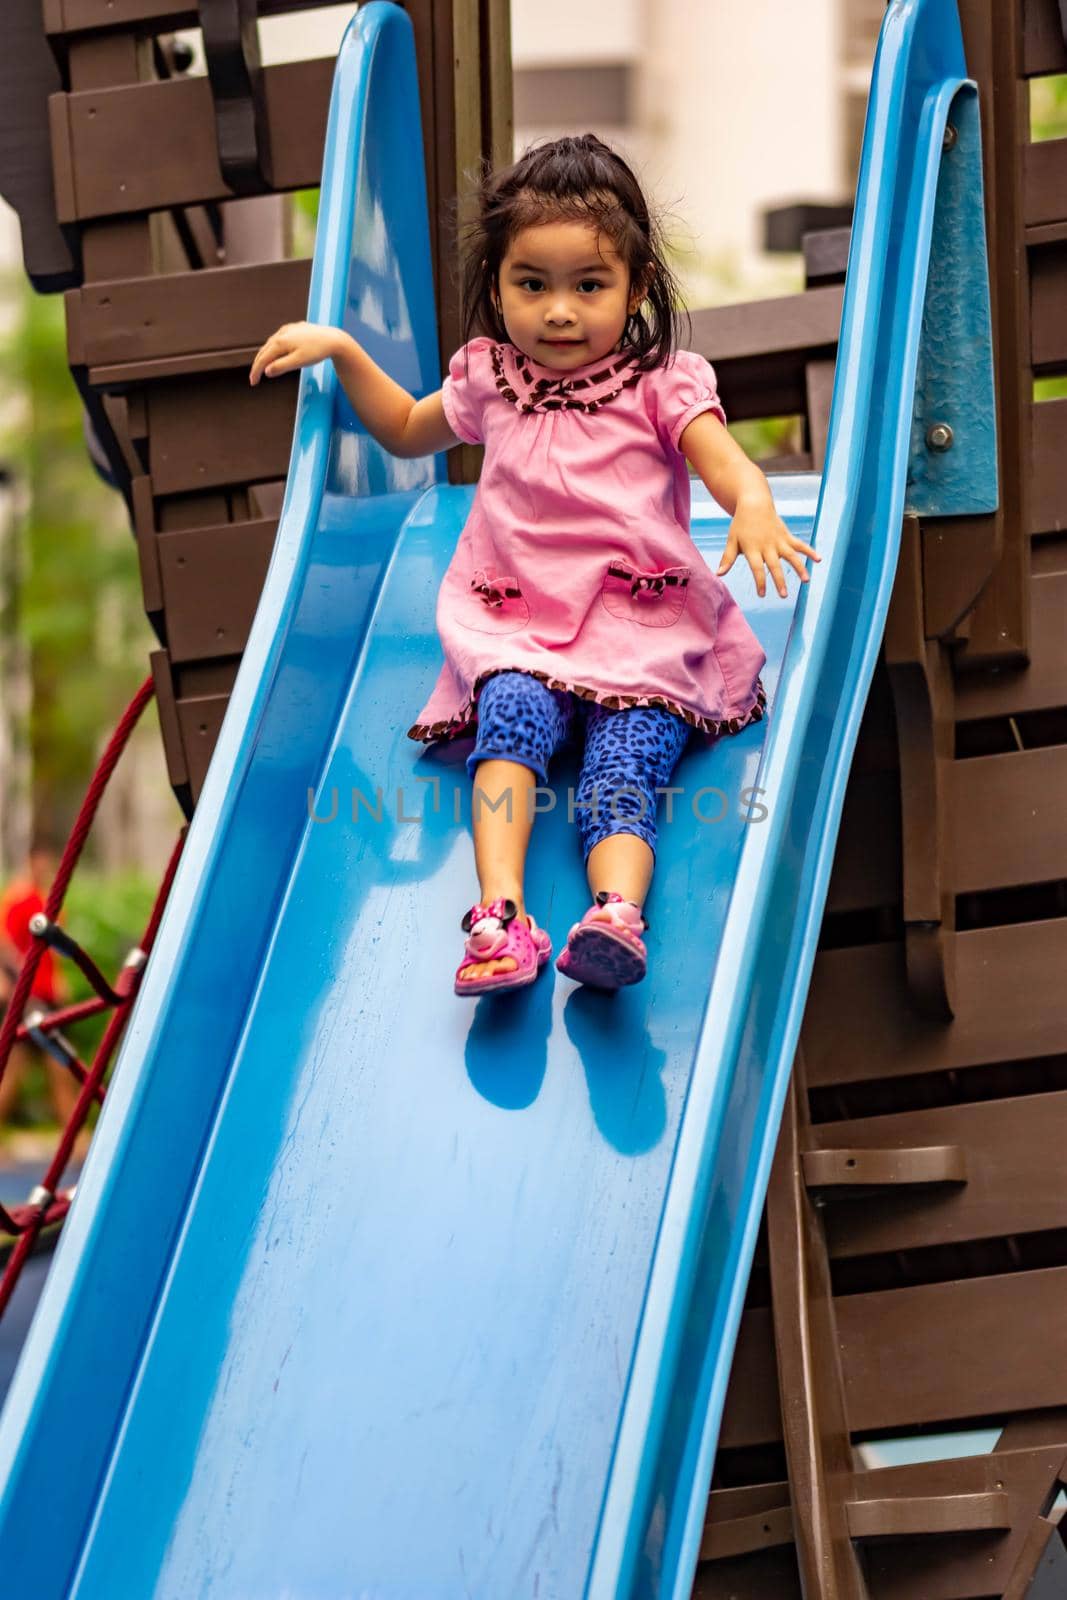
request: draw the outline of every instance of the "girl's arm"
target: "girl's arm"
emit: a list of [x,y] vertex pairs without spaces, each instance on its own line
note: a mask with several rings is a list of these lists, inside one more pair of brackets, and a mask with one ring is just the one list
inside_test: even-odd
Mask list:
[[452,431],[444,413],[440,390],[418,401],[389,377],[350,335],[340,329],[303,322],[283,326],[258,350],[249,373],[249,383],[255,387],[261,376],[273,377],[330,358],[351,405],[373,438],[394,456],[410,459],[448,449],[462,442]]
[[765,594],[764,564],[770,569],[779,595],[785,599],[788,593],[779,558],[783,557],[795,568],[804,583],[809,581],[801,551],[818,561],[822,558],[807,544],[792,535],[777,514],[766,477],[737,444],[719,418],[710,411],[698,414],[680,435],[679,446],[716,500],[732,517],[726,548],[716,575],[727,573],[740,551],[751,565],[759,597]]

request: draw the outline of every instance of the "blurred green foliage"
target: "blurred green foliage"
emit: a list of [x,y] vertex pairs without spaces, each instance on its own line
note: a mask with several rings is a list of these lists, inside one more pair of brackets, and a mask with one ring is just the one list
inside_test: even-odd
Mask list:
[[[1067,75],[1058,75],[1033,79],[1030,83],[1031,137],[1035,142],[1067,137]],[[1039,378],[1034,383],[1034,401],[1041,401],[1067,397],[1067,377]]]
[[1067,75],[1054,75],[1030,80],[1031,137],[1034,142],[1067,137]]
[[32,750],[35,822],[62,844],[95,765],[102,731],[111,727],[147,672],[147,653],[156,643],[143,611],[136,547],[120,497],[100,480],[89,460],[83,431],[81,400],[68,368],[62,296],[38,296],[19,273],[8,277],[8,302],[17,308],[12,330],[0,342],[0,395],[4,400],[0,453],[15,475],[22,571],[17,598],[17,627],[29,646],[33,690],[30,726],[19,731]]
[[[13,475],[19,555],[17,587],[10,615],[28,647],[33,699],[27,724],[16,731],[31,753],[34,826],[61,849],[84,795],[103,742],[147,672],[148,651],[157,643],[144,614],[136,549],[121,498],[99,478],[89,459],[83,429],[81,399],[69,370],[62,296],[38,296],[20,273],[11,273],[2,286],[12,322],[0,342],[0,456]],[[92,832],[63,906],[63,926],[84,946],[111,980],[130,947],[140,938],[156,886],[138,872],[102,873],[94,863]],[[43,1063],[38,1057],[21,1085],[19,1122],[52,1122]],[[88,1063],[104,1031],[109,1013],[72,1025],[67,1036],[80,1058]],[[92,989],[72,962],[57,957],[73,1001],[89,997]]]
[[313,254],[319,207],[320,191],[318,187],[291,192],[290,199],[291,240],[290,251],[293,258],[309,257]]
[[[159,886],[139,871],[125,870],[104,874],[80,863],[68,888],[60,924],[90,954],[112,986],[130,950],[141,942]],[[57,1126],[49,1097],[44,1061],[37,1052],[22,1081],[19,1100],[12,1122],[43,1129]],[[110,1008],[64,1028],[64,1036],[88,1068],[114,1011]],[[56,957],[70,994],[63,1004],[73,1004],[92,998],[95,992],[78,967],[64,957]],[[87,1124],[94,1127],[99,1108],[91,1108]],[[112,1068],[122,1047],[121,1040],[112,1058]]]

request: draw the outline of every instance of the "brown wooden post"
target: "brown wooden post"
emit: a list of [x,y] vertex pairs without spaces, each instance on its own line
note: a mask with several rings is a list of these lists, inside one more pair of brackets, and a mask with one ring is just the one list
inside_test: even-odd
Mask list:
[[1028,87],[1024,74],[1025,0],[959,0],[968,67],[979,88],[996,389],[1000,509],[991,516],[925,520],[923,528],[927,637],[957,640],[957,670],[1001,662],[1025,662],[1029,648],[1030,437],[1033,377],[1030,346],[1025,180],[1029,127]]

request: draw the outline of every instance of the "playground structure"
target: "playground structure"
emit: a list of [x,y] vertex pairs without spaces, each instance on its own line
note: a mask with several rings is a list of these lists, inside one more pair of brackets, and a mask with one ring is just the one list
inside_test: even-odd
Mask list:
[[[170,777],[192,825],[113,1089],[0,1432],[0,1563],[25,1595],[209,1592],[228,1562],[249,1590],[280,1570],[425,1594],[464,1593],[435,1493],[479,1471],[458,1512],[473,1593],[522,1593],[532,1549],[545,1593],[1041,1599],[1064,1591],[1067,1556],[1052,1509],[1067,1459],[1067,1231],[1059,1172],[1067,1115],[1064,811],[1067,401],[1033,402],[1033,375],[1067,370],[1067,140],[1030,145],[1022,85],[1067,64],[1056,0],[962,0],[963,61],[950,0],[897,1],[886,22],[844,298],[845,238],[812,236],[804,297],[695,314],[693,344],[714,361],[730,417],[805,413],[806,455],[766,465],[790,526],[815,530],[825,570],[781,617],[737,587],[777,678],[769,722],[716,751],[693,780],[791,798],[763,825],[666,834],[662,884],[682,883],[706,926],[674,982],[629,1004],[635,1054],[597,1067],[601,1014],[574,1002],[551,1031],[537,1007],[515,1014],[543,1052],[509,1085],[493,1058],[509,1024],[428,1000],[425,1018],[386,1015],[371,938],[402,951],[409,898],[432,893],[444,941],[461,895],[453,818],[341,839],[309,824],[304,798],[416,775],[382,713],[412,699],[433,663],[432,594],[465,512],[478,453],[398,464],[360,433],[327,374],[305,374],[285,506],[296,380],[246,393],[246,365],[263,334],[291,316],[343,321],[415,393],[434,387],[457,333],[440,211],[473,153],[508,154],[505,7],[406,6],[411,33],[370,6],[337,72],[315,263],[216,261],[234,194],[317,182],[333,62],[259,70],[245,6],[200,4],[212,76],[182,81],[163,35],[198,13],[163,0],[54,0],[42,13],[22,0],[21,105],[58,75],[23,219],[30,274],[67,293],[72,365],[137,533]],[[986,1455],[862,1471],[854,1442],[984,1424],[1002,1429]],[[549,818],[530,870],[570,907],[581,897],[564,830]],[[601,1138],[564,1141],[585,1101],[553,1071],[582,1060]],[[271,1215],[288,1238],[278,1280],[251,1264],[250,1242]],[[520,1178],[561,1188],[560,1210],[505,1216]],[[694,536],[709,553],[724,541],[723,516],[694,485]],[[559,1383],[558,1409],[507,1432],[520,1396]],[[470,1189],[457,1190],[429,1122],[462,1138]],[[249,1516],[275,1496],[290,1509],[284,1548]],[[413,1299],[433,1336],[388,1360]],[[652,922],[681,943],[688,907],[663,891]],[[979,165],[983,174],[996,385],[989,374]],[[665,1103],[641,1091],[642,1048],[654,1055]],[[301,1406],[273,1414],[286,1360]],[[383,1320],[371,1325],[350,1302],[370,1284]],[[351,1375],[354,1352],[383,1389],[365,1394]],[[767,970],[758,984],[742,952],[754,934]],[[614,1378],[598,1341],[629,1340]],[[311,1460],[303,1487],[292,1441],[303,1427]],[[296,1106],[312,1097],[316,1131],[301,1133]],[[428,1075],[419,1025],[442,1043]],[[55,171],[55,210],[40,205],[44,170]],[[220,947],[232,953],[224,999],[216,982]],[[671,1025],[645,1037],[644,1005]],[[510,1389],[502,1352],[526,1378]]]

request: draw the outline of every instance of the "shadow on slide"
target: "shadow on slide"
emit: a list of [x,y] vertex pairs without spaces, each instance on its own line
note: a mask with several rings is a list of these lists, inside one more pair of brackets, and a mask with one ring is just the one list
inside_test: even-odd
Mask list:
[[[266,585],[164,919],[75,1200],[0,1420],[0,1562],[6,1598],[320,1600],[689,1595],[733,1346],[822,915],[850,761],[885,622],[904,511],[987,510],[996,500],[977,110],[966,75],[954,0],[897,0],[886,14],[868,117],[825,472],[772,481],[782,516],[822,553],[805,586],[787,566],[791,603],[757,600],[744,562],[730,580],[767,653],[768,720],[682,759],[652,892],[649,978],[614,996],[579,990],[550,968],[527,992],[463,1003],[451,991],[474,884],[464,743],[429,752],[405,736],[439,666],[433,603],[473,493],[442,482],[443,460],[395,461],[359,428],[328,364],[304,372],[285,505]],[[416,396],[439,386],[412,29],[399,7],[373,0],[355,15],[337,61],[308,317],[344,325]],[[531,907],[560,945],[587,896],[563,763],[552,772],[560,803],[536,823],[527,879]],[[926,453],[925,430],[959,383],[991,404],[950,459]],[[713,568],[726,538],[726,518],[695,483],[693,535]],[[936,293],[941,364],[921,333]],[[949,112],[960,136],[941,157]]]

